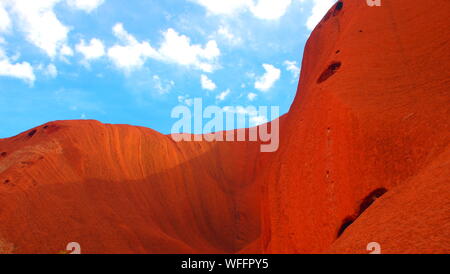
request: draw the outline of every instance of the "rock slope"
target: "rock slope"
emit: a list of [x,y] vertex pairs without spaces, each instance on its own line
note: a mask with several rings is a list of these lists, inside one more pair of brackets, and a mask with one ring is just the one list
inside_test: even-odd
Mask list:
[[450,1],[444,0],[425,1],[383,0],[381,7],[368,7],[365,1],[338,1],[312,33],[305,50],[297,95],[289,113],[281,119],[280,148],[276,153],[260,153],[259,142],[186,142],[176,143],[166,136],[146,128],[104,124],[94,121],[61,121],[51,122],[11,138],[0,140],[0,253],[59,253],[70,242],[79,242],[84,253],[365,253],[368,242],[379,242],[383,253],[450,253],[450,134],[450,42],[448,38]]

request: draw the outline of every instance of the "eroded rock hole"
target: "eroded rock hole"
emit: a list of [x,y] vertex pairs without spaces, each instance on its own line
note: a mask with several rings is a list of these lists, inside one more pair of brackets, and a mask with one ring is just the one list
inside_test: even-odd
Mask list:
[[336,6],[333,12],[333,16],[335,16],[343,9],[344,5],[345,4],[341,1],[339,1],[336,5]]
[[2,152],[0,155],[2,157],[6,157],[7,156],[7,152]]
[[49,124],[42,127],[42,129],[43,129],[45,133],[50,134],[51,134],[59,130],[61,128],[58,126],[53,124]]
[[333,62],[333,63],[329,65],[329,66],[320,76],[317,81],[319,84],[325,81],[337,72],[340,68],[342,64],[341,62]]
[[37,130],[33,130],[29,132],[28,135],[30,137],[32,137],[36,134]]

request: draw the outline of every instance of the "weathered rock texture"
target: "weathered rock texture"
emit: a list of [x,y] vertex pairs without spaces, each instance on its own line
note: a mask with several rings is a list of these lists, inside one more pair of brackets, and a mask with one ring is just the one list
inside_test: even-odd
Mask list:
[[[298,92],[282,130],[280,150],[262,178],[266,189],[266,200],[263,204],[262,248],[267,252],[297,252],[306,253],[327,251],[339,234],[343,234],[332,250],[336,252],[366,252],[367,243],[378,240],[383,250],[391,252],[448,252],[450,247],[449,223],[450,209],[449,145],[450,141],[450,43],[447,35],[450,24],[445,15],[450,8],[450,2],[442,0],[430,1],[385,0],[380,7],[368,7],[365,1],[344,1],[341,9],[333,7],[312,34],[306,46]],[[371,193],[380,190],[387,191],[386,197],[382,196],[349,231],[341,231],[361,214],[361,205]]]
[[423,1],[383,0],[381,7],[368,7],[365,1],[347,1],[335,5],[313,32],[306,46],[297,96],[289,113],[281,119],[281,148],[275,153],[261,154],[259,143],[247,142],[218,143],[198,142],[175,143],[169,137],[145,128],[122,125],[108,125],[93,121],[59,121],[46,124],[11,138],[0,140],[0,253],[58,253],[70,242],[80,242],[83,253],[323,253],[367,253],[367,242],[379,242],[384,253],[450,253],[450,43],[448,38],[450,1],[445,0]]

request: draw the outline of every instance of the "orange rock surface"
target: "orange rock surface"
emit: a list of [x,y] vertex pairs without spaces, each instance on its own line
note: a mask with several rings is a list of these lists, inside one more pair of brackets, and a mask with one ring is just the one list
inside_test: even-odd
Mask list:
[[[306,46],[298,92],[282,130],[280,149],[272,161],[272,165],[262,177],[267,193],[263,206],[262,247],[265,252],[284,253],[311,253],[326,252],[341,233],[343,238],[332,247],[334,252],[368,253],[365,248],[369,242],[378,241],[384,250],[391,252],[448,252],[450,245],[449,228],[450,218],[450,176],[436,169],[449,170],[450,118],[450,45],[448,38],[450,23],[446,15],[450,9],[450,2],[443,0],[430,1],[384,0],[381,7],[368,7],[365,1],[344,1],[341,9],[333,7],[312,34]],[[384,206],[362,213],[373,193],[383,189],[393,200]],[[361,214],[364,219],[353,227],[349,224]],[[352,229],[347,232],[344,228],[349,225]],[[384,202],[383,196],[375,204]]]
[[107,125],[94,121],[62,121],[49,123],[9,139],[0,141],[0,150],[3,154],[0,164],[0,233],[2,241],[18,253],[54,253],[65,248],[68,242],[79,242],[84,253],[235,253],[259,236],[259,191],[255,190],[253,176],[256,163],[249,155],[259,154],[259,146],[255,143],[226,143],[190,142],[176,143],[169,137],[148,129],[123,125]]
[[365,1],[347,1],[335,5],[313,32],[306,46],[297,96],[288,114],[281,119],[280,148],[276,153],[261,153],[258,142],[174,142],[170,137],[142,127],[103,124],[95,121],[61,121],[51,122],[11,138],[0,140],[0,253],[59,253],[70,242],[79,242],[84,253],[368,253],[366,247],[369,242],[379,242],[383,253],[450,253],[450,43],[448,39],[450,2],[446,0],[425,1],[383,0],[381,7],[368,7]]

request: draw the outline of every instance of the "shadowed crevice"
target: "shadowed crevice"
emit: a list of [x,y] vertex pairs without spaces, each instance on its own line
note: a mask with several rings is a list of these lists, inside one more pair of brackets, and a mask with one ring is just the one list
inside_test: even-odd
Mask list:
[[319,84],[326,81],[338,71],[342,65],[343,64],[339,61],[338,61],[331,63],[328,67],[320,76],[317,81],[318,85]]
[[355,220],[355,218],[350,216],[344,219],[341,226],[338,231],[337,236],[338,239],[343,233]]
[[363,199],[359,206],[358,212],[353,215],[354,216],[349,216],[344,219],[337,233],[337,238],[339,238],[350,225],[362,214],[379,198],[384,195],[387,191],[387,189],[383,188],[378,188],[373,191]]
[[33,130],[28,133],[28,137],[32,137],[36,134],[37,130]]
[[368,208],[379,198],[387,192],[387,189],[383,188],[378,188],[370,193],[369,195],[364,198],[360,205],[358,215],[360,215]]

